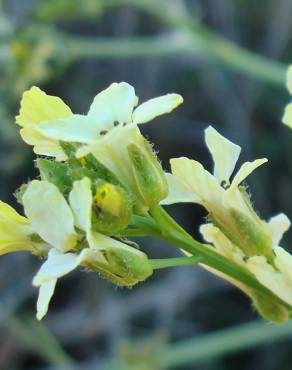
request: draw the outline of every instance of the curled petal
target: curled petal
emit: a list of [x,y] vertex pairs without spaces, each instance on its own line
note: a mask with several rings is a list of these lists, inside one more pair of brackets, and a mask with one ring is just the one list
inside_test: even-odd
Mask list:
[[252,162],[246,162],[242,165],[240,169],[237,173],[233,180],[229,189],[231,191],[237,188],[240,184],[242,182],[252,173],[255,169],[268,161],[266,158],[262,158],[264,159],[258,159]]
[[223,180],[228,183],[231,175],[234,170],[237,161],[240,154],[241,148],[237,145],[233,143],[217,132],[213,127],[209,126],[205,131],[205,138],[207,146],[212,156],[214,163],[214,175],[218,180],[220,184]]
[[63,118],[70,116],[72,113],[69,107],[58,97],[48,95],[37,87],[33,86],[31,89],[24,92],[21,102],[20,114],[16,117],[16,121],[20,126],[25,127],[29,125],[34,125],[44,121]]
[[289,218],[283,213],[282,213],[272,217],[269,221],[269,227],[270,225],[272,231],[273,245],[277,246],[282,238],[284,233],[289,229],[291,223],[290,222]]
[[91,120],[97,121],[98,125],[99,131],[103,130],[107,130],[111,128],[115,122],[124,123],[130,123],[132,120],[132,114],[134,107],[138,104],[138,99],[135,94],[135,91],[133,87],[127,83],[123,82],[119,83],[115,83],[111,84],[108,88],[99,93],[94,99],[90,107],[89,111],[87,115]]
[[178,203],[200,203],[200,199],[197,196],[182,180],[175,176],[169,173],[165,173],[168,185],[168,196],[159,203],[163,205],[168,205]]
[[84,178],[81,180],[74,182],[73,187],[69,195],[69,200],[71,208],[73,212],[74,217],[76,226],[85,231],[89,231],[91,227],[91,213],[92,201],[91,182],[89,178]]
[[136,108],[133,114],[133,122],[138,124],[145,123],[152,120],[156,117],[170,112],[177,107],[183,102],[183,98],[177,94],[166,94],[168,95],[161,96],[147,101]]
[[23,203],[26,215],[29,219],[34,230],[44,240],[51,245],[60,250],[65,251],[70,249],[76,245],[76,234],[74,228],[74,222],[72,212],[63,196],[55,185],[46,181],[33,180],[28,186],[23,196]]

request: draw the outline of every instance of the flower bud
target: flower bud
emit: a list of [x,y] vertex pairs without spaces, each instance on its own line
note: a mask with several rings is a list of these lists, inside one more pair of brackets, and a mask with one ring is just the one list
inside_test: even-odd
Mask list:
[[114,247],[110,248],[105,251],[106,257],[110,265],[117,274],[124,279],[130,283],[131,281],[131,285],[144,280],[152,275],[153,271],[146,254],[130,246],[124,245],[123,248]]
[[147,141],[143,138],[143,147],[141,148],[134,144],[130,144],[127,148],[130,159],[132,165],[132,169],[139,193],[147,206],[151,208],[159,203],[163,199],[167,196],[168,191],[168,187],[165,175],[161,166]]
[[100,180],[96,186],[93,201],[92,229],[108,235],[113,235],[124,229],[128,226],[132,212],[132,202],[127,192],[122,187]]

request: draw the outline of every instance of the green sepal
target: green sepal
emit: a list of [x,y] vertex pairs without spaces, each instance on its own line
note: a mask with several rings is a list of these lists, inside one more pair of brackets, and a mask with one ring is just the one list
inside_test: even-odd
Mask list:
[[232,242],[234,240],[235,244],[248,256],[252,256],[261,255],[266,256],[270,255],[272,248],[272,237],[268,229],[263,221],[254,220],[248,217],[243,213],[232,207],[229,212],[234,223],[236,227],[236,232],[232,233],[231,238]]
[[153,271],[152,267],[146,254],[134,248],[125,245],[120,248],[115,248],[115,247],[107,249],[105,252],[106,257],[109,263],[118,274],[124,278],[131,279],[138,281],[142,281],[152,275]]
[[144,138],[142,148],[132,143],[127,148],[129,156],[131,160],[132,168],[137,187],[141,196],[145,203],[150,208],[156,205],[167,196],[168,191],[168,187],[166,178],[162,168],[149,143]]
[[67,196],[72,188],[73,181],[69,174],[69,167],[67,162],[58,162],[53,160],[43,159],[36,159],[36,165],[40,172],[41,179],[52,183],[57,186],[61,193]]

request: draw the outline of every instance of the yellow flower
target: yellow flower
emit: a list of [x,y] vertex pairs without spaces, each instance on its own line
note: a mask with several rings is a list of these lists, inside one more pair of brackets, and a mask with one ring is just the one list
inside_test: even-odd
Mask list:
[[29,223],[28,219],[18,214],[14,209],[4,202],[0,201],[0,255],[12,252],[19,251],[28,251],[35,252],[35,246],[31,238],[33,232]]
[[[288,127],[292,128],[292,103],[290,103],[286,106],[285,110],[284,115],[282,119],[283,123],[287,125]],[[291,65],[288,69],[287,74],[287,86],[288,90],[292,96],[292,67]]]
[[[148,277],[153,272],[145,254],[123,243],[92,230],[92,213],[93,197],[91,191],[91,182],[87,177],[74,182],[72,190],[69,195],[69,205],[56,186],[46,181],[33,180],[28,186],[22,198],[25,212],[30,222],[32,229],[48,244],[49,250],[48,257],[34,278],[33,285],[40,288],[37,306],[37,319],[42,319],[47,312],[49,303],[54,291],[58,278],[67,274],[79,266],[84,266],[92,270],[99,271],[110,280],[121,285],[132,285]],[[124,259],[127,266],[119,267],[118,258]],[[84,230],[84,236],[78,235]],[[80,230],[77,234],[75,226]]]
[[[16,121],[20,124],[24,121],[28,126],[27,131],[21,133],[26,142],[34,146],[34,151],[39,154],[55,156],[57,160],[66,159],[58,141],[78,143],[80,146],[75,155],[79,158],[91,153],[104,165],[116,175],[126,188],[136,195],[139,211],[143,213],[152,205],[153,196],[149,197],[145,192],[146,188],[153,194],[159,194],[158,202],[167,195],[167,185],[161,167],[149,145],[141,134],[138,125],[149,121],[160,115],[170,112],[183,102],[182,96],[175,94],[169,94],[152,99],[142,104],[135,109],[138,103],[134,88],[126,82],[112,84],[94,98],[87,115],[70,114],[65,108],[60,110],[64,117],[58,116],[44,117],[43,121],[32,119],[32,123],[24,114],[41,106],[57,104],[63,106],[57,98],[49,97],[38,90],[38,95],[42,96],[42,101],[35,100],[33,109],[28,103],[32,101],[24,98],[28,93],[30,97],[31,91],[24,94],[20,115]],[[133,163],[133,156],[137,157],[138,153],[143,163],[148,164],[147,172],[151,169],[152,177],[143,173],[141,175]],[[146,179],[153,180],[150,184],[142,181]],[[155,189],[150,190],[154,184],[158,184]]]
[[[205,224],[200,227],[200,231],[205,240],[213,246],[217,252],[247,271],[252,273],[259,282],[275,294],[278,298],[292,306],[292,256],[278,245],[283,235],[288,229],[290,225],[289,219],[282,213],[270,219],[269,224],[273,238],[273,250],[275,257],[273,263],[269,262],[265,256],[255,256],[247,258],[242,251],[227,238],[221,231],[221,230],[212,224]],[[254,301],[257,308],[264,317],[272,321],[281,322],[288,319],[288,314],[286,309],[280,304],[271,300],[268,302],[255,291],[234,279],[232,279],[227,275],[221,273],[216,270],[203,265],[206,269],[230,282],[243,291]]]
[[210,126],[205,131],[205,140],[214,162],[214,174],[209,173],[199,162],[184,157],[171,159],[171,163],[172,175],[168,174],[168,178],[169,192],[168,197],[161,202],[163,204],[170,204],[180,202],[191,202],[200,204],[207,209],[211,221],[215,225],[236,245],[248,256],[266,254],[270,253],[272,246],[272,238],[271,231],[268,224],[260,219],[252,207],[247,193],[245,189],[241,184],[250,173],[254,171],[257,167],[267,162],[267,159],[258,159],[252,162],[247,162],[243,164],[230,183],[230,177],[233,172],[241,150],[239,146],[234,144],[218,133],[215,129]]

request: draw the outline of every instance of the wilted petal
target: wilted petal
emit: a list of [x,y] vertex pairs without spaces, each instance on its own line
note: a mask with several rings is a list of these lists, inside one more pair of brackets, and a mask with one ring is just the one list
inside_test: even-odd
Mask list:
[[159,203],[163,205],[168,205],[178,203],[200,203],[200,199],[198,197],[182,180],[175,176],[169,173],[165,173],[166,179],[167,177],[168,189],[168,196]]
[[76,114],[69,117],[68,118],[50,121],[40,123],[37,128],[37,131],[45,137],[48,138],[67,142],[92,143],[99,138],[99,133],[97,124],[98,120],[94,122],[90,120],[87,116],[79,115]]
[[290,225],[291,224],[289,219],[285,214],[281,213],[273,217],[269,220],[269,227],[270,225],[272,231],[273,245],[277,246],[282,238],[284,233],[289,229]]
[[73,212],[74,217],[76,226],[85,231],[89,231],[91,227],[91,215],[92,201],[91,182],[89,178],[84,178],[81,180],[74,182],[73,187],[69,195],[69,200],[71,208]]
[[283,119],[282,117],[282,122],[288,126],[288,127],[292,128],[292,103],[291,103],[287,105],[285,109]]
[[247,268],[254,274],[259,282],[270,290],[276,295],[284,301],[291,305],[292,305],[292,285],[289,279],[282,273],[274,270],[274,269],[271,265],[267,263],[265,257],[260,256],[256,256],[248,259],[246,263]]
[[133,114],[133,122],[138,124],[143,123],[150,121],[156,117],[164,114],[169,113],[183,102],[183,98],[177,94],[168,94],[166,95],[151,99],[142,104],[136,108]]
[[133,87],[127,83],[122,82],[120,83],[115,83],[111,84],[108,88],[104,90],[95,97],[87,115],[91,120],[98,123],[99,131],[104,130],[108,130],[113,126],[114,122],[125,123],[130,123],[132,120],[132,113],[135,106],[137,105],[138,99],[135,94],[135,91]]
[[58,97],[48,95],[37,87],[33,86],[31,89],[24,92],[21,102],[20,114],[16,117],[16,121],[20,126],[25,127],[29,125],[34,125],[44,121],[55,119],[65,118],[71,115],[72,113],[69,107]]
[[70,249],[76,245],[76,234],[74,228],[74,222],[72,212],[63,196],[55,185],[46,181],[33,180],[28,186],[23,196],[23,203],[26,215],[29,219],[34,230],[44,240],[51,245],[60,250],[65,251]]
[[196,161],[183,157],[179,158],[175,158],[170,160],[172,172],[175,176],[182,180],[185,185],[195,193],[200,203],[208,206],[209,205],[215,206],[217,202],[221,202],[221,198],[224,190],[220,186],[216,178],[206,171],[200,163]]
[[205,131],[205,138],[207,146],[212,156],[214,163],[214,175],[218,180],[220,184],[223,180],[228,183],[231,175],[235,167],[237,161],[240,154],[241,148],[237,145],[233,143],[217,132],[213,127],[209,126]]

